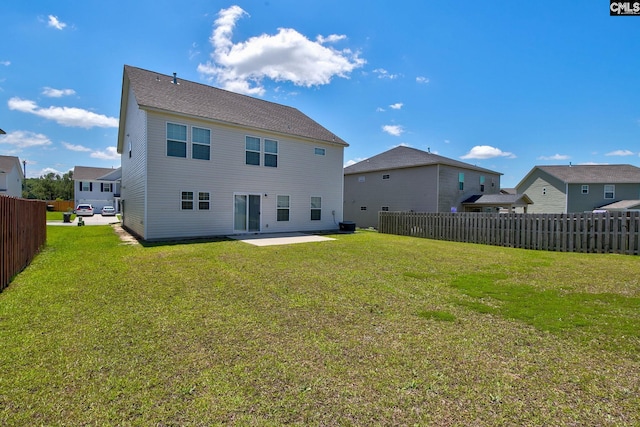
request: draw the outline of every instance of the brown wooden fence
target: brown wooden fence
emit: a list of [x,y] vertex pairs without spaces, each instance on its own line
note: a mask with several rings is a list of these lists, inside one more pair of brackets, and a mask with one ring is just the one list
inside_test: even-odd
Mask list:
[[56,200],[54,201],[47,201],[47,206],[53,206],[52,210],[58,212],[64,212],[71,211],[75,210],[74,201],[62,201]]
[[26,267],[46,242],[46,202],[21,199],[0,195],[0,291],[7,287],[12,278]]
[[577,214],[522,214],[472,213],[433,213],[391,212],[381,211],[379,215],[378,228],[381,233],[404,235],[443,240],[494,245],[528,249],[554,251],[596,253],[613,253],[638,255],[640,243],[640,212],[585,213]]

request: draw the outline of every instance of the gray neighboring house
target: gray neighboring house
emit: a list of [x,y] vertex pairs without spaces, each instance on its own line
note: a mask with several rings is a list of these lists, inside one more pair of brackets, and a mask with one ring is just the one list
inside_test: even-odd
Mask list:
[[116,212],[120,212],[120,206],[121,168],[103,168],[79,166],[75,166],[73,171],[74,189],[74,206],[81,204],[92,204],[95,212],[99,214],[104,206],[111,206],[115,208]]
[[126,65],[123,74],[118,145],[122,168],[122,218],[124,227],[145,240],[163,240],[250,233],[337,230],[342,219],[343,197],[343,152],[347,143],[297,109],[178,78]]
[[0,194],[19,198],[22,197],[22,190],[24,178],[23,171],[18,157],[12,156],[0,156]]
[[572,213],[589,212],[610,204],[626,200],[640,200],[640,168],[626,163],[616,165],[567,165],[535,166],[520,182],[516,187],[518,193],[526,193],[534,204],[529,209],[528,213]]
[[413,148],[400,146],[344,168],[344,220],[353,221],[359,227],[378,227],[378,211],[452,212],[473,211],[484,212],[496,212],[496,204],[485,205],[468,200],[472,197],[488,195],[500,196],[500,181],[501,173]]

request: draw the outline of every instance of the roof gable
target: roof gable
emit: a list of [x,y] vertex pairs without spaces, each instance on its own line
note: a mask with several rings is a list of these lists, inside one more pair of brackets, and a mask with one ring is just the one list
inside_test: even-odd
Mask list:
[[466,169],[501,175],[501,173],[482,168],[466,163],[441,156],[413,148],[404,146],[399,146],[392,149],[347,167],[344,170],[345,175],[382,170],[396,169],[414,167],[436,165],[441,164]]
[[120,170],[120,168],[115,169],[111,168],[83,167],[85,166],[74,166],[73,179],[77,181],[84,180],[114,180],[107,177],[113,174]]
[[[173,77],[125,65],[123,80],[123,101],[126,95],[125,88],[131,87],[140,108],[176,113],[239,126],[263,130],[347,146],[346,142],[295,108],[228,91],[203,84],[179,79],[175,83]],[[127,105],[123,102],[121,106],[121,119]]]
[[521,182],[518,186],[537,170],[541,171],[567,184],[605,184],[640,183],[640,168],[627,164],[620,164],[616,165],[567,165],[535,166]]
[[23,173],[18,157],[12,156],[4,156],[0,155],[0,172],[10,173],[15,167],[17,170],[21,177]]

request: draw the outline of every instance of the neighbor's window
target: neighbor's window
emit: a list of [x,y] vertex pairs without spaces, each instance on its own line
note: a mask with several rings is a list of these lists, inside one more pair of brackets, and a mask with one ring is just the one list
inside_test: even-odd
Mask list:
[[129,141],[128,146],[128,155],[130,159],[132,156],[132,145],[131,141]]
[[289,221],[290,205],[290,197],[285,195],[277,195],[277,221]]
[[589,185],[582,185],[581,189],[581,193],[584,194],[589,194]]
[[194,208],[194,193],[192,192],[187,192],[183,191],[182,193],[181,191],[181,209],[184,210],[193,210]]
[[101,183],[101,192],[112,192],[112,183]]
[[484,176],[480,176],[480,191],[483,192],[485,191],[485,178]]
[[363,183],[361,182],[365,182],[365,176],[359,176],[358,178],[358,182]]
[[92,191],[92,183],[88,182],[80,182],[80,190],[83,191]]
[[607,199],[614,199],[615,197],[615,185],[605,185],[604,188],[604,198]]
[[311,209],[310,214],[311,212],[310,219],[313,220],[321,220],[321,197],[311,197]]
[[390,178],[390,174],[383,174],[382,179],[385,180],[389,180]]
[[325,156],[326,152],[327,151],[323,148],[314,148],[314,154],[317,155],[321,156]]
[[171,123],[167,123],[167,156],[180,157],[186,158],[187,154],[187,126]]
[[464,173],[462,172],[460,172],[458,177],[459,179],[459,190],[464,190]]
[[192,158],[197,159],[206,160],[210,160],[210,130],[196,127],[192,127]]
[[210,193],[208,192],[199,192],[198,195],[199,195],[198,200],[199,201],[198,205],[198,209],[201,210],[209,210],[210,208]]
[[381,209],[383,211],[389,211],[389,207],[387,206],[382,206]]
[[546,195],[546,187],[543,187],[542,190],[542,195]]
[[367,209],[367,207],[365,206],[361,206],[360,209],[362,211],[366,211]]
[[264,166],[271,167],[277,167],[278,159],[278,142],[274,140],[266,139],[264,141]]
[[261,142],[260,138],[248,136],[246,138],[246,164],[251,165],[260,165],[260,160]]

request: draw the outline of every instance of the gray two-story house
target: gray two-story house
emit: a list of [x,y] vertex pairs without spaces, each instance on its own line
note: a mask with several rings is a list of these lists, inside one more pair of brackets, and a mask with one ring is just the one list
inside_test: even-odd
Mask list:
[[[500,196],[500,181],[501,173],[406,146],[399,146],[375,156],[344,168],[344,220],[356,222],[357,227],[378,227],[378,211],[452,212],[460,212],[472,209],[473,202],[463,203],[474,199],[478,201],[482,195],[493,195]],[[495,208],[500,205],[500,201],[493,200],[490,209],[495,212]],[[477,211],[483,211],[486,207],[476,202]]]
[[527,212],[534,213],[575,213],[593,211],[603,206],[624,200],[640,200],[640,168],[627,164],[615,165],[565,165],[535,166],[520,182],[516,187],[517,193],[525,193],[534,202]]

